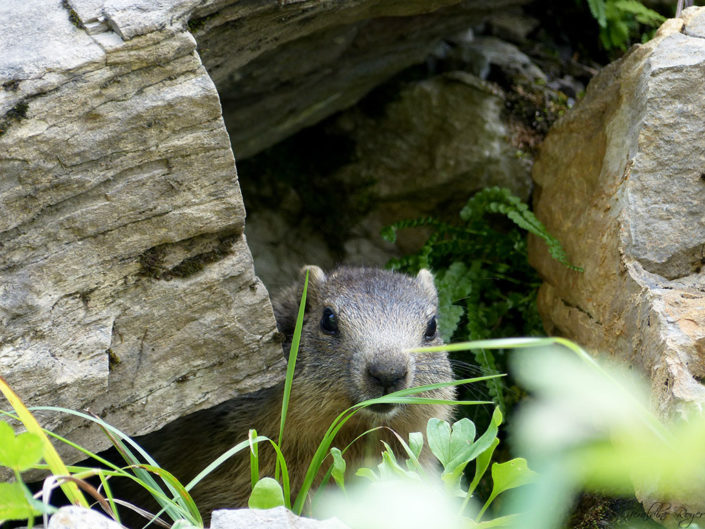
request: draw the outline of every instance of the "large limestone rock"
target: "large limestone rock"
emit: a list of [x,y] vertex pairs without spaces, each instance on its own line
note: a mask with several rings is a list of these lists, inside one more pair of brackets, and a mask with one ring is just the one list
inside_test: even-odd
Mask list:
[[705,91],[705,8],[691,8],[682,19],[668,20],[649,43],[634,48],[621,60],[605,68],[591,83],[583,100],[550,131],[532,173],[538,187],[535,211],[547,228],[563,242],[572,261],[585,269],[584,273],[572,272],[549,258],[542,242],[531,239],[530,259],[545,278],[539,297],[539,306],[549,333],[567,336],[597,352],[616,357],[643,370],[650,377],[656,409],[665,414],[693,405],[701,408],[705,402],[705,284],[705,148],[705,105],[701,96]]
[[[245,215],[229,139],[222,121],[218,93],[197,55],[195,38],[185,29],[185,2],[157,11],[148,1],[122,8],[124,2],[73,2],[30,0],[0,4],[0,338],[0,372],[29,405],[57,405],[78,410],[88,409],[130,434],[146,433],[181,415],[274,382],[280,373],[281,353],[267,292],[255,275],[243,232]],[[110,443],[97,428],[85,428],[82,422],[49,413],[42,424],[95,451]]]
[[[648,374],[651,384],[654,408],[664,415],[678,414],[691,407],[701,412],[705,403],[705,219],[705,105],[700,94],[705,93],[705,8],[690,8],[682,19],[668,20],[649,43],[634,48],[623,59],[605,68],[591,83],[583,100],[550,131],[532,173],[538,187],[536,214],[564,244],[572,262],[585,268],[584,274],[570,271],[549,258],[542,242],[532,238],[529,258],[545,279],[537,300],[548,332],[569,337],[599,353],[613,357]],[[670,526],[679,525],[679,513],[705,512],[701,483],[693,483],[676,498],[666,498]],[[646,506],[665,499],[653,497],[653,483],[635,483],[638,497]]]

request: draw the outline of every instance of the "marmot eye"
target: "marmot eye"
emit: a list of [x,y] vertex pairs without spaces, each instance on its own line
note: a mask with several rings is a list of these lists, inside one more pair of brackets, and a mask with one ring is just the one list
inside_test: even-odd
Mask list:
[[333,335],[338,333],[338,322],[337,317],[333,311],[333,310],[329,308],[324,308],[323,315],[320,324],[320,326],[323,332]]
[[424,340],[430,341],[436,338],[437,332],[437,326],[436,317],[434,316],[428,322],[426,330],[424,334]]

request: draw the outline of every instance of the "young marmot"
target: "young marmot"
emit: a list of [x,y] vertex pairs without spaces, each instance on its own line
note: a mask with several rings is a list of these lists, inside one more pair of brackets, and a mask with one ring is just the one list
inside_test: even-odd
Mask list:
[[[307,468],[325,432],[337,416],[352,405],[405,388],[453,380],[447,353],[411,354],[404,350],[424,346],[442,344],[436,322],[438,300],[431,273],[424,269],[415,277],[378,269],[341,267],[326,275],[319,267],[308,266],[309,280],[305,315],[282,447],[289,471],[293,494],[301,487]],[[283,388],[281,384],[233,399],[213,408],[194,413],[162,429],[152,452],[158,462],[185,483],[223,452],[246,438],[249,427],[274,440],[278,438]],[[376,426],[386,425],[407,440],[410,432],[424,432],[429,417],[448,419],[452,412],[451,405],[386,405],[371,406],[356,413],[338,433],[332,445],[343,449],[360,434]],[[213,508],[245,507],[251,490],[248,450],[227,461],[191,491],[202,513],[209,514]],[[301,281],[275,298],[273,303],[278,327],[285,337],[284,354],[288,356],[303,285],[303,270]],[[269,444],[259,444],[260,475],[273,475],[275,456]],[[365,440],[357,440],[345,453],[348,469],[360,466],[365,456]],[[419,395],[442,399],[455,399],[455,387],[448,387]],[[395,438],[383,429],[379,436],[392,444]],[[426,465],[430,462],[430,451],[425,447],[421,459]],[[384,447],[376,445],[373,452],[378,454]]]

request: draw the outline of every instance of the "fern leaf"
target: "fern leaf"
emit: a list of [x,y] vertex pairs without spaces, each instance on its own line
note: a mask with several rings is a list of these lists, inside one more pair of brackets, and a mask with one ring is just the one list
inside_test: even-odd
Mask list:
[[457,302],[465,299],[473,290],[473,282],[469,269],[461,262],[454,262],[447,269],[436,274],[435,283],[437,288],[439,301],[439,311],[438,318],[439,332],[444,341],[450,341],[460,322],[465,311],[464,307],[456,304]]
[[618,0],[613,3],[620,12],[632,14],[640,24],[656,27],[665,22],[666,18],[655,11],[645,6],[637,0]]
[[[487,386],[489,395],[495,403],[499,407],[503,414],[506,414],[505,391],[505,387],[501,378],[490,379],[485,381]],[[494,357],[491,351],[483,349],[474,352],[475,359],[477,363],[487,375],[494,375],[499,374],[494,361]]]
[[605,0],[587,0],[588,5],[592,15],[596,19],[598,23],[601,28],[605,28],[607,26],[606,13],[606,5]]
[[560,263],[573,270],[582,271],[582,269],[571,264],[565,252],[560,243],[556,238],[549,234],[545,227],[529,209],[527,205],[505,188],[492,187],[482,190],[471,198],[461,212],[461,219],[468,221],[475,218],[486,211],[503,214],[519,227],[541,238],[546,242],[550,255]]

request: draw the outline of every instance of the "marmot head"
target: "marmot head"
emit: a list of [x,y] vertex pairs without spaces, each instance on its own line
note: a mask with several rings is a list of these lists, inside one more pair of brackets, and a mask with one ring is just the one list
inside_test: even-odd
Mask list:
[[[349,406],[405,388],[452,380],[451,370],[446,353],[407,353],[408,349],[443,343],[437,329],[438,298],[431,273],[424,269],[415,277],[380,269],[341,267],[326,275],[318,266],[308,266],[301,271],[309,273],[307,302],[297,366],[297,380],[314,395],[325,395],[329,405],[335,402],[342,411]],[[403,406],[388,404],[369,407],[363,412],[382,422],[398,413]],[[446,388],[437,398],[453,398],[455,390]]]

